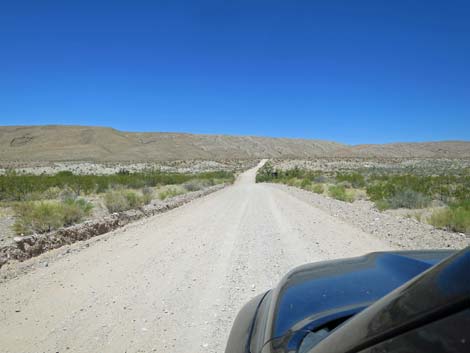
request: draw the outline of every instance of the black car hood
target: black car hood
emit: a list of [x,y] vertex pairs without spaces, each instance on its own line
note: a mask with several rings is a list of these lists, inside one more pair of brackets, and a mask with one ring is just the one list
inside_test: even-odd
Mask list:
[[276,288],[272,290],[269,296],[270,304],[264,314],[264,347],[263,352],[296,352],[300,342],[307,333],[326,327],[332,323],[342,321],[356,314],[404,283],[454,253],[454,251],[403,251],[372,253],[361,257],[316,263],[302,266],[295,269],[286,275]]

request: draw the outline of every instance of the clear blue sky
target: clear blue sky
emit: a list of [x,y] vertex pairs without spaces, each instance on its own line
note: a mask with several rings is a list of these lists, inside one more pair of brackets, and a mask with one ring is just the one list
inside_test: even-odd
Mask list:
[[470,140],[470,1],[330,0],[250,0],[86,1],[13,0],[0,4],[0,125],[53,124],[72,124],[110,126],[128,131],[174,131],[330,139],[347,143],[370,143],[457,139]]

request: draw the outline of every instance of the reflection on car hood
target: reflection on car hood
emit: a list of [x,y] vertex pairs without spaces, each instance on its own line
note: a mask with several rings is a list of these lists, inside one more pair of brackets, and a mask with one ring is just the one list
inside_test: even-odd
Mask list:
[[301,266],[288,273],[273,291],[271,297],[271,303],[268,315],[268,331],[265,337],[271,346],[271,351],[289,351],[290,346],[295,347],[307,332],[318,329],[329,322],[354,315],[412,278],[416,276],[443,259],[451,255],[455,251],[404,251],[402,252],[387,252],[373,253],[361,257],[317,263]]

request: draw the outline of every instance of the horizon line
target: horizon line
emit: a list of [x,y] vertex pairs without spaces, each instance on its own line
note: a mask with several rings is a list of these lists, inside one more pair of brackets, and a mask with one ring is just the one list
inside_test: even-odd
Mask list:
[[329,139],[282,136],[261,135],[245,134],[215,133],[204,133],[181,131],[150,131],[128,130],[121,130],[112,126],[96,125],[66,124],[56,124],[52,123],[50,124],[35,124],[31,125],[21,124],[12,124],[0,125],[0,128],[5,127],[69,127],[96,128],[109,129],[125,133],[137,133],[160,134],[173,134],[190,135],[213,136],[242,137],[267,138],[272,139],[284,139],[297,140],[316,141],[336,143],[348,147],[379,145],[413,144],[430,143],[470,143],[470,140],[455,139],[437,140],[424,140],[402,141],[375,143],[369,143],[365,142],[357,144],[350,144]]

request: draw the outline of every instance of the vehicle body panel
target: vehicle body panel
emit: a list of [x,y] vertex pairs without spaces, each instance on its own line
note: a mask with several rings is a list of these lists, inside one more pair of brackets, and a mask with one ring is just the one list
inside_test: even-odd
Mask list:
[[[378,343],[408,331],[470,308],[470,247],[446,259],[436,266],[408,282],[344,324],[321,342],[313,349],[311,353],[321,353],[326,352],[333,353],[357,351],[370,347]],[[454,332],[459,332],[460,327],[453,327]],[[463,327],[469,335],[470,327]]]
[[235,320],[228,340],[227,347],[230,347],[230,353],[246,353],[250,352],[250,340],[253,335],[252,334],[254,323],[254,319],[256,316],[259,306],[266,293],[259,295],[249,301],[239,312]]
[[[243,309],[245,318],[251,316],[250,329],[251,335],[246,338],[250,346],[244,351],[254,353],[297,352],[300,344],[306,335],[332,322],[341,322],[355,315],[403,284],[455,252],[453,251],[400,251],[373,253],[361,257],[308,264],[294,269],[283,278],[277,287],[264,296],[262,301],[258,302],[256,309]],[[232,347],[229,340],[226,352],[231,353],[241,352]]]
[[420,353],[453,353],[470,352],[470,340],[468,339],[470,327],[470,308],[459,312],[428,324],[411,330],[378,343],[360,351],[360,353],[381,353],[386,352],[403,353],[407,352]]

